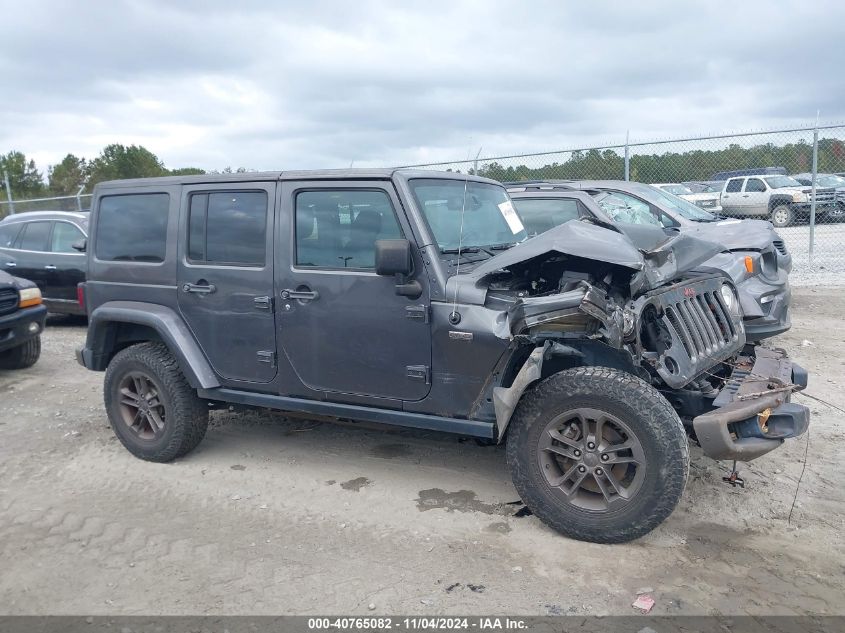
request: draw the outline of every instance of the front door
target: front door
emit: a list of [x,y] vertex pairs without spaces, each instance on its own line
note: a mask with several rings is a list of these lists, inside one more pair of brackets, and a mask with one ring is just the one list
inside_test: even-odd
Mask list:
[[273,212],[276,182],[263,183],[231,183],[224,185],[197,185],[183,188],[179,248],[178,296],[180,310],[215,371],[229,381],[267,383],[275,377],[277,368],[273,292]]
[[62,220],[55,220],[53,227],[49,253],[45,258],[45,264],[52,266],[47,281],[47,296],[59,303],[77,303],[77,285],[85,280],[86,256],[73,248],[73,244],[85,239],[85,234],[75,224]]
[[[295,373],[306,388],[301,395],[323,392],[325,399],[343,399],[342,394],[400,400],[421,400],[430,390],[431,343],[428,292],[415,299],[396,295],[396,279],[375,274],[375,240],[410,237],[410,229],[392,185],[389,181],[356,182],[282,182],[279,244],[290,245],[278,251],[277,289],[279,341]],[[425,290],[428,284],[420,260],[415,262],[415,275]]]

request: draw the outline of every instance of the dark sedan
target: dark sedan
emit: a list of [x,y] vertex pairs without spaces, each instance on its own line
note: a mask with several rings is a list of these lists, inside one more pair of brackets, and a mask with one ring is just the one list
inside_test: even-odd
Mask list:
[[88,214],[56,211],[23,212],[0,219],[0,270],[33,281],[41,291],[45,304],[50,312],[70,314],[85,314],[77,299],[77,285],[85,280],[86,257],[83,251],[88,231]]

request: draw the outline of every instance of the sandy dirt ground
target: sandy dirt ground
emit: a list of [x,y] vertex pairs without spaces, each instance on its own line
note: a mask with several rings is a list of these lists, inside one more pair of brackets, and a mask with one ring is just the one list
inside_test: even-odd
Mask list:
[[[503,450],[445,435],[291,419],[265,412],[214,412],[207,438],[193,454],[166,466],[135,460],[113,437],[102,406],[102,374],[84,371],[72,358],[86,331],[82,322],[51,318],[40,362],[30,370],[0,373],[0,614],[267,614],[382,613],[469,614],[629,614],[638,592],[649,591],[657,601],[652,614],[845,614],[845,481],[842,415],[830,407],[798,396],[813,410],[808,460],[791,523],[787,521],[807,447],[806,438],[788,441],[784,447],[741,468],[747,489],[734,489],[720,482],[729,464],[712,462],[693,447],[690,479],[679,508],[660,528],[638,542],[614,547],[581,543],[557,535],[532,516],[523,516],[505,465]],[[812,372],[809,392],[845,408],[845,289],[796,288],[793,330],[775,341]]]

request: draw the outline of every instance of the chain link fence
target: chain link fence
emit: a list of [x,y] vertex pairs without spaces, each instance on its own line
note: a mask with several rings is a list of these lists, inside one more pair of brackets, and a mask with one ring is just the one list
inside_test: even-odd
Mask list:
[[90,210],[90,206],[92,194],[81,194],[77,196],[61,196],[19,200],[0,200],[0,219],[11,214],[35,211],[57,211],[86,212]]
[[762,131],[668,140],[622,142],[616,145],[577,148],[555,151],[411,165],[405,167],[447,170],[481,175],[503,182],[538,180],[629,180],[658,185],[704,209],[724,216],[758,218],[774,221],[793,255],[795,280],[810,283],[842,282],[838,275],[845,272],[845,125],[825,125],[814,127]]

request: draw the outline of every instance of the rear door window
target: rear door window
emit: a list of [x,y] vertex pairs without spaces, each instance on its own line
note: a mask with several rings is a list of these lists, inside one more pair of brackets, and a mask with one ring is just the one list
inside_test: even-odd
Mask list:
[[9,224],[4,226],[0,225],[0,248],[11,248],[21,228],[21,224],[17,223],[13,224]]
[[193,263],[203,263],[240,266],[264,266],[266,259],[266,236],[268,197],[266,191],[240,191],[197,193],[190,196],[188,258]]
[[137,194],[104,196],[100,200],[97,222],[95,255],[98,260],[156,263],[163,262],[165,258],[170,196],[166,193],[145,193]]
[[16,247],[21,250],[34,251],[47,251],[48,242],[52,223],[49,221],[39,221],[35,222],[30,222],[26,224],[21,232],[18,236]]

